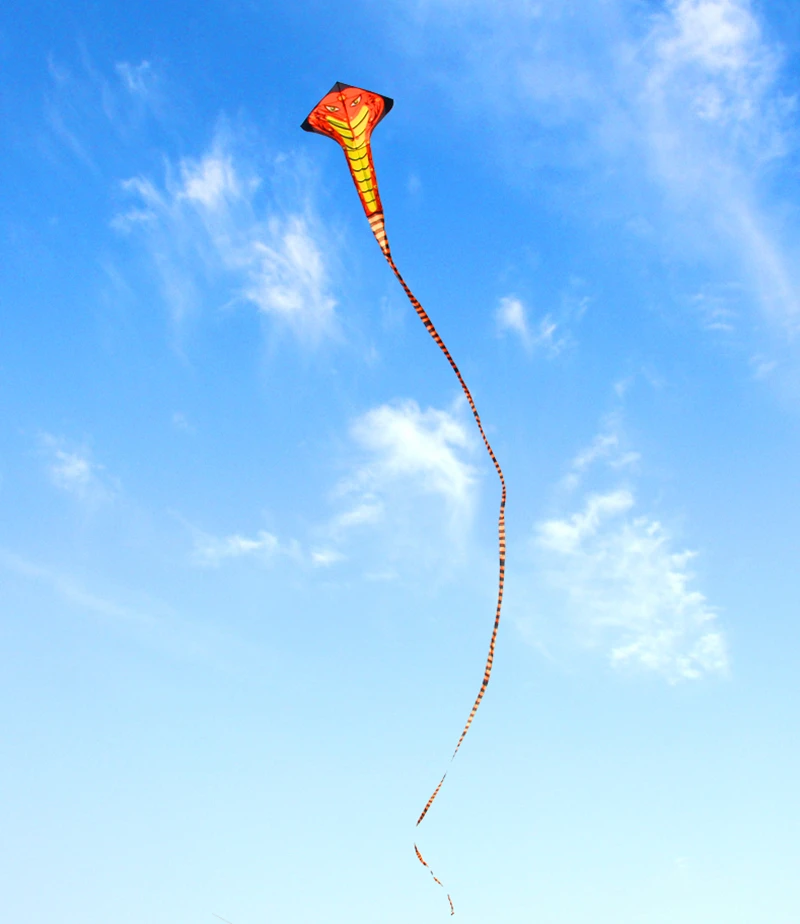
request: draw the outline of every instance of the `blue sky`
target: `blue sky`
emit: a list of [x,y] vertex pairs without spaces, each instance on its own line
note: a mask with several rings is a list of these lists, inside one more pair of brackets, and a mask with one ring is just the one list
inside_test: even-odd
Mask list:
[[179,922],[428,922],[447,918],[446,900],[413,858],[413,823],[446,764],[479,684],[494,611],[498,485],[454,376],[410,308],[373,241],[338,146],[298,129],[310,109],[337,79],[394,97],[395,107],[372,138],[392,253],[464,371],[509,484],[507,598],[491,688],[418,841],[455,900],[460,920],[576,924],[791,924],[799,916],[797,777],[800,424],[799,12],[784,0],[606,0],[600,3],[444,0],[276,4],[222,0],[129,7],[69,1],[18,5],[1,13],[0,382],[0,576],[2,584],[3,908],[9,920],[129,924]]

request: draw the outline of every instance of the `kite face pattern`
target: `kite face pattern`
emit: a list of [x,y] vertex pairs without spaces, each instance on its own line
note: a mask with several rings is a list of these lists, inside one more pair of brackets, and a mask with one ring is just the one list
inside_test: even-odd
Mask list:
[[379,195],[370,145],[370,138],[374,128],[393,106],[393,100],[375,93],[358,88],[336,83],[329,93],[318,103],[301,126],[304,130],[325,135],[337,141],[345,151],[349,168],[368,219],[383,211]]
[[[373,161],[370,142],[373,129],[394,105],[392,99],[367,90],[337,82],[314,108],[301,126],[305,130],[330,137],[342,146],[361,202],[373,233],[386,259],[418,316],[452,368],[466,397],[483,441],[500,481],[501,493],[498,521],[498,539],[499,563],[497,605],[482,682],[451,759],[458,753],[485,694],[492,672],[504,590],[506,546],[505,525],[506,488],[503,472],[487,438],[472,395],[457,365],[422,305],[416,298],[400,273],[392,256],[385,230],[384,216]],[[439,793],[446,777],[446,772],[429,798],[416,822],[417,827],[426,816]],[[430,873],[436,883],[442,885],[415,844],[415,853],[419,861]],[[455,913],[453,903],[448,893],[451,915]]]

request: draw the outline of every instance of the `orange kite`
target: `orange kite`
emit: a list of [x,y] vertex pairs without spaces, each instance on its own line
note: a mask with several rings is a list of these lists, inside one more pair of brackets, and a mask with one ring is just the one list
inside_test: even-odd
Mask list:
[[[378,188],[370,143],[372,131],[393,106],[393,100],[373,92],[337,82],[314,108],[302,125],[303,129],[333,138],[343,148],[350,171],[372,231],[387,261],[421,321],[450,364],[468,401],[484,443],[500,480],[501,494],[498,523],[499,566],[497,606],[482,683],[451,758],[455,757],[470,727],[486,691],[490,679],[501,613],[504,585],[506,548],[505,527],[506,486],[502,470],[485,434],[474,400],[454,360],[423,307],[410,290],[393,260],[385,230],[384,215]],[[438,794],[446,777],[445,773],[425,805],[416,823],[420,824],[427,814]],[[415,843],[414,847],[417,858],[430,872],[436,882],[442,884],[432,871]],[[454,905],[448,894],[452,914]]]

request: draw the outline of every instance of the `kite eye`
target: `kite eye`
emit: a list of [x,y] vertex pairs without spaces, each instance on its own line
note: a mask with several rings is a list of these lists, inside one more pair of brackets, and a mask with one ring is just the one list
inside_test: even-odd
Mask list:
[[361,96],[359,95],[351,102],[351,106],[355,106],[359,104],[361,100]]
[[326,105],[326,109],[331,112],[333,112],[338,111],[339,107],[331,105]]

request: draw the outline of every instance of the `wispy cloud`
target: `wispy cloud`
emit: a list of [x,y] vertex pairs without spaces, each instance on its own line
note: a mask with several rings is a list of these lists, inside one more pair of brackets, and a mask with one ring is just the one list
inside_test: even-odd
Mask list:
[[495,313],[496,328],[500,335],[510,333],[518,337],[525,351],[531,352],[536,348],[542,348],[551,355],[557,355],[568,340],[560,335],[559,325],[549,313],[541,317],[532,328],[528,318],[527,308],[521,300],[514,295],[501,297]]
[[[628,666],[659,673],[672,682],[726,672],[728,664],[726,644],[716,612],[702,592],[694,588],[694,577],[689,565],[697,553],[677,547],[671,531],[658,520],[638,509],[636,495],[632,487],[620,482],[609,490],[584,492],[577,508],[537,523],[533,541],[543,564],[543,576],[558,592],[585,642],[604,647],[613,666]],[[614,431],[600,433],[587,448],[578,453],[569,467],[567,485],[574,490],[592,465],[599,464],[612,473],[627,469],[638,461],[638,455],[622,449],[618,420]]]
[[273,533],[261,530],[252,538],[237,534],[221,537],[198,532],[194,540],[193,559],[194,563],[204,567],[218,567],[226,561],[238,559],[248,559],[262,564],[272,562],[279,556],[288,556],[295,559],[300,558],[300,550],[296,541],[284,546]]
[[104,618],[122,622],[138,623],[146,627],[152,627],[156,621],[152,616],[122,605],[89,591],[74,579],[49,568],[33,562],[5,549],[0,549],[0,566],[22,577],[48,585],[67,601]]
[[[345,532],[358,527],[371,526],[379,523],[383,520],[385,508],[383,503],[376,497],[368,491],[362,491],[358,496],[357,500],[343,512],[335,516],[329,524],[333,535],[340,536]],[[352,484],[345,489],[340,489],[339,493],[343,493],[350,497],[356,490]]]
[[[566,16],[561,5],[514,0],[503,4],[454,4],[447,0],[427,0],[414,6],[416,37],[405,36],[409,50],[428,42],[447,45],[449,66],[432,77],[452,95],[452,106],[470,117],[476,96],[492,101],[484,111],[496,124],[500,150],[516,183],[525,170],[556,167],[570,170],[570,187],[580,189],[580,209],[596,202],[599,214],[621,213],[630,227],[645,229],[655,244],[703,269],[719,286],[738,285],[746,296],[735,308],[748,308],[751,332],[760,315],[770,318],[781,335],[792,334],[800,324],[800,238],[784,209],[785,181],[793,181],[796,152],[796,93],[785,89],[784,51],[764,30],[758,7],[749,0],[670,0],[655,7],[616,0],[584,7],[580,17]],[[711,326],[731,324],[730,306],[717,299]],[[510,327],[524,338],[524,329],[517,316]],[[559,202],[567,200],[567,193],[554,192]]]
[[122,188],[137,204],[115,217],[114,224],[119,231],[136,236],[145,244],[175,322],[179,323],[205,303],[201,293],[211,285],[221,304],[236,302],[249,304],[310,346],[337,332],[335,301],[329,290],[329,276],[323,257],[322,229],[311,210],[286,212],[269,203],[262,179],[237,156],[231,131],[221,126],[209,150],[196,159],[184,158],[175,168],[169,164],[163,186],[142,175],[125,180]]
[[724,638],[716,623],[717,615],[703,594],[691,587],[693,576],[688,566],[695,553],[688,551],[675,551],[672,536],[657,520],[631,514],[636,501],[630,492],[618,491],[602,495],[589,495],[582,510],[564,518],[545,521],[537,529],[538,548],[550,554],[551,576],[566,592],[573,614],[579,614],[588,635],[610,645],[610,659],[615,666],[629,665],[658,672],[671,681],[696,678],[725,670],[728,662]]
[[578,451],[567,467],[567,471],[561,482],[561,486],[571,491],[580,485],[587,471],[597,462],[602,462],[613,471],[631,470],[635,468],[641,457],[639,453],[629,447],[623,431],[621,415],[617,412],[610,414],[605,418],[602,429],[587,446]]
[[774,373],[778,365],[778,361],[763,356],[759,354],[755,354],[750,359],[750,363],[752,371],[752,377],[757,380],[765,379]]
[[800,283],[796,271],[795,246],[782,234],[778,212],[772,209],[764,183],[766,169],[790,152],[790,121],[796,108],[796,100],[780,92],[781,51],[766,40],[750,0],[672,0],[663,14],[656,18],[641,55],[648,71],[641,91],[647,140],[655,172],[681,210],[703,210],[694,216],[713,226],[748,272],[747,283],[766,313],[792,331],[800,321]]
[[151,98],[158,84],[157,74],[150,61],[144,60],[135,65],[126,61],[116,62],[115,69],[127,91],[134,96],[142,98]]
[[[163,602],[127,590],[114,594],[92,589],[79,577],[31,560],[8,549],[0,548],[0,568],[10,575],[46,589],[71,610],[83,616],[87,616],[112,629],[132,634],[146,644],[167,651],[181,658],[218,661],[222,655],[234,657],[240,665],[246,650],[229,634],[207,624],[194,623],[181,617],[173,608]],[[120,603],[118,597],[124,597],[125,603]]]
[[311,556],[312,564],[316,567],[328,567],[344,560],[345,556],[340,552],[334,549],[319,549],[312,551]]
[[706,287],[691,297],[692,306],[698,314],[705,329],[726,335],[734,333],[740,320],[737,305],[740,295],[737,287],[728,285],[723,287]]
[[348,431],[352,445],[350,470],[334,490],[332,501],[338,509],[318,531],[328,548],[316,564],[334,563],[351,557],[353,548],[366,542],[372,547],[380,547],[383,560],[392,562],[406,550],[419,562],[422,548],[429,541],[439,549],[425,552],[425,560],[441,559],[441,537],[447,536],[447,547],[452,553],[463,546],[475,499],[476,471],[467,459],[475,447],[475,439],[460,417],[461,401],[452,410],[422,409],[411,399],[375,407],[354,420]]
[[159,117],[163,104],[158,72],[151,62],[144,60],[137,64],[125,61],[116,63],[113,73],[107,74],[95,66],[86,48],[81,46],[79,62],[70,65],[52,55],[47,58],[50,83],[45,96],[45,115],[52,133],[76,157],[89,167],[99,171],[99,150],[108,144],[109,140],[131,142],[148,117]]
[[[655,42],[655,56],[662,67],[653,74],[654,83],[662,84],[670,77],[675,83],[684,82],[681,92],[690,92],[694,101],[693,111],[704,120],[724,123],[738,121],[750,123],[751,130],[763,130],[763,124],[751,122],[754,117],[765,117],[756,111],[779,63],[776,50],[769,47],[764,40],[750,0],[669,0],[664,13],[656,17],[650,38]],[[691,73],[678,74],[682,69],[692,69]]]
[[[297,539],[286,540],[264,529],[250,535],[240,532],[217,536],[182,520],[192,536],[191,561],[199,567],[217,568],[236,561],[273,566],[277,563],[303,569],[329,569],[356,560],[361,568],[374,554],[393,569],[399,556],[412,555],[416,563],[440,559],[443,547],[451,557],[462,549],[474,504],[477,475],[468,458],[477,442],[461,417],[464,402],[458,401],[451,410],[422,409],[412,400],[376,406],[353,420],[347,432],[347,472],[330,493],[331,515],[311,526]],[[421,548],[428,542],[439,549],[423,555]]]
[[50,480],[54,486],[86,503],[94,505],[113,499],[119,492],[119,483],[106,472],[104,466],[94,460],[88,447],[73,445],[63,438],[42,432],[39,437],[39,448],[45,460],[46,470]]
[[508,332],[516,334],[526,348],[530,348],[531,337],[526,309],[522,301],[514,296],[506,296],[501,298],[495,316],[498,332],[502,334]]

